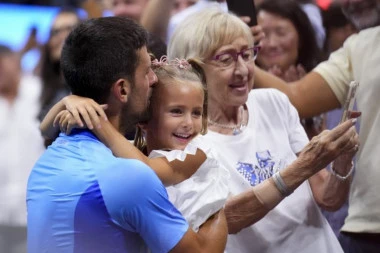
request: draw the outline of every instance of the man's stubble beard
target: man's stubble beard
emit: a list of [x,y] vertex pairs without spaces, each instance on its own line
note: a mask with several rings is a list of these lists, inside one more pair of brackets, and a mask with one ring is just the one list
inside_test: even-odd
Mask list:
[[135,129],[137,123],[147,122],[150,117],[150,115],[148,108],[148,104],[146,107],[142,112],[135,112],[131,105],[131,103],[127,103],[122,110],[122,112],[120,122],[120,128],[119,128],[122,134],[124,135],[131,132]]

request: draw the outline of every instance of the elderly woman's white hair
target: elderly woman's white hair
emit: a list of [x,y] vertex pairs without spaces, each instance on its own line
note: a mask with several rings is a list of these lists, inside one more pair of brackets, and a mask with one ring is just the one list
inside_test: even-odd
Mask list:
[[253,45],[254,43],[250,28],[238,17],[232,14],[224,12],[222,9],[216,7],[201,11],[188,17],[179,25],[177,27],[168,45],[168,58],[171,59],[177,58],[190,59],[194,59],[202,62],[213,55],[217,49],[224,45],[231,43],[237,38],[241,37],[246,38],[249,44]]

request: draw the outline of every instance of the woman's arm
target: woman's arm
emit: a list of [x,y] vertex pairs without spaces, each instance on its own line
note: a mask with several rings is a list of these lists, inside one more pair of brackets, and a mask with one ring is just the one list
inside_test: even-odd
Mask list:
[[313,176],[309,180],[310,186],[312,190],[314,198],[319,206],[323,209],[327,211],[336,211],[344,204],[347,199],[351,183],[353,166],[352,159],[358,148],[356,146],[351,154],[343,155],[339,158],[335,160],[332,166],[334,171],[337,175],[333,174],[326,169],[322,170]]
[[[343,154],[357,150],[356,146],[358,143],[356,131],[352,127],[356,121],[354,120],[349,120],[330,131],[323,131],[317,138],[313,138],[301,152],[296,160],[286,168],[281,171],[281,176],[288,190],[293,191],[306,180],[319,171],[324,168],[332,161]],[[237,233],[242,229],[251,225],[258,221],[262,218],[279,203],[283,200],[285,196],[281,195],[272,177],[249,190],[230,198],[225,205],[225,212],[229,229],[229,233]]]

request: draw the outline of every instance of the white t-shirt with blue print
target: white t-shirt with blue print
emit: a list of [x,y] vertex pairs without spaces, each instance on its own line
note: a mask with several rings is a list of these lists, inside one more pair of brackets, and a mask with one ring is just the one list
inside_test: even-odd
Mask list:
[[[234,136],[224,135],[209,131],[205,138],[213,142],[220,158],[219,162],[226,166],[230,173],[229,190],[232,195],[236,195],[247,190],[270,177],[276,172],[284,168],[296,159],[296,154],[308,143],[308,139],[300,122],[297,111],[291,104],[285,94],[273,89],[258,89],[250,92],[247,104],[249,115],[249,123],[242,133]],[[227,244],[226,253],[291,253],[295,252],[310,253],[338,253],[343,252],[331,228],[323,216],[314,200],[309,183],[305,182],[291,195],[285,199],[258,222],[234,235],[229,235]]]

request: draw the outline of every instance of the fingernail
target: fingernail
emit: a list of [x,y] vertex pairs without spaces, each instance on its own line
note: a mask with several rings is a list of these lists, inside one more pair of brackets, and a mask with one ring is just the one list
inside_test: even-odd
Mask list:
[[357,118],[353,118],[352,121],[352,123],[356,124],[355,123],[357,122]]

